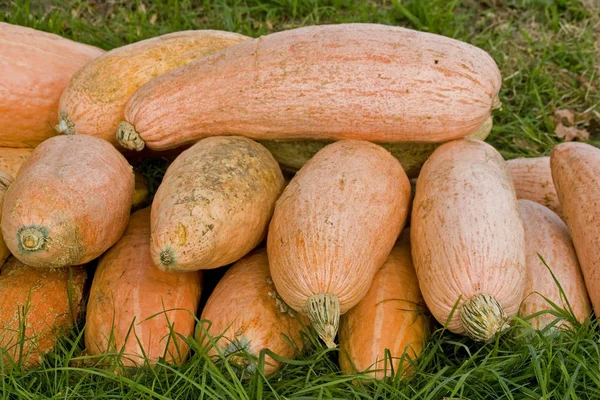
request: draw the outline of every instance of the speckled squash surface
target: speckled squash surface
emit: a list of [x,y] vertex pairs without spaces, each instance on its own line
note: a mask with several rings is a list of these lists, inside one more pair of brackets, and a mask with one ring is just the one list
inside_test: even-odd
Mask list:
[[91,136],[76,135],[72,136],[56,136],[45,141],[37,147],[21,168],[17,177],[7,190],[4,200],[1,223],[2,233],[8,247],[13,255],[25,264],[37,267],[56,267],[83,264],[98,257],[119,239],[127,226],[134,190],[134,175],[131,167],[120,153],[106,141]]
[[[211,321],[210,329],[198,329],[200,343],[207,346],[211,343],[205,333],[216,339],[220,353],[229,358],[231,363],[251,374],[256,371],[260,354],[263,349],[267,349],[284,358],[292,358],[305,347],[301,333],[309,323],[305,317],[296,313],[283,302],[277,293],[270,275],[267,253],[265,249],[258,249],[237,262],[223,276],[209,298],[201,314],[201,320]],[[267,377],[281,368],[280,362],[265,354],[264,373]],[[208,354],[215,357],[218,353],[213,346]]]
[[12,148],[4,147],[0,149],[0,170],[5,172],[9,174],[12,178],[15,178],[20,168],[27,158],[32,154],[33,148]]
[[517,313],[522,298],[526,276],[524,227],[521,220],[515,191],[505,162],[500,154],[490,145],[482,141],[473,139],[461,139],[444,144],[437,149],[424,165],[418,179],[411,217],[411,242],[413,259],[424,299],[434,317],[451,331],[460,334],[466,334],[479,341],[489,341],[507,327],[507,317]]
[[[13,178],[8,174],[0,169],[0,218],[1,216],[1,211],[4,199],[5,194],[8,188],[13,182]],[[11,254],[7,246],[1,233],[0,234],[0,268]]]
[[[162,356],[167,363],[181,364],[187,359],[189,347],[180,336],[187,337],[194,336],[195,316],[200,301],[202,277],[200,272],[183,273],[179,274],[164,272],[155,267],[150,256],[150,208],[145,208],[134,213],[122,238],[108,251],[102,256],[94,276],[87,306],[85,340],[88,354],[95,355],[110,351],[122,352],[121,361],[124,366],[142,365],[146,361],[154,365]],[[169,328],[169,324],[173,324],[173,333]]]
[[378,145],[364,141],[342,140],[325,147],[303,166],[290,182],[277,202],[267,238],[267,248],[272,278],[281,297],[293,309],[309,317],[312,325],[328,347],[334,347],[340,316],[356,305],[367,293],[374,275],[386,260],[406,220],[411,196],[410,183],[399,162],[388,152]]
[[92,60],[105,52],[103,50],[83,44],[52,34],[26,27],[0,22],[0,86],[0,147],[34,147],[44,140],[58,134],[53,130],[58,121],[57,116],[59,99],[65,87],[75,72]]
[[120,144],[139,150],[145,146],[155,150],[165,150],[209,136],[230,134],[246,136],[256,140],[327,140],[358,139],[376,142],[441,142],[464,137],[478,131],[499,104],[497,96],[501,85],[501,75],[495,62],[485,51],[471,45],[443,36],[396,27],[376,24],[338,24],[303,27],[270,34],[224,50],[158,77],[138,89],[129,99],[125,109],[125,122],[119,128]]

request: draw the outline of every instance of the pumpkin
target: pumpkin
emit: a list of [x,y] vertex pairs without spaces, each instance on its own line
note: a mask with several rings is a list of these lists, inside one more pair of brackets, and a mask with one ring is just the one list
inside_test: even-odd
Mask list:
[[[256,371],[260,352],[267,348],[281,357],[290,359],[305,347],[301,333],[308,322],[302,316],[297,314],[284,303],[277,293],[270,275],[267,253],[264,249],[259,249],[235,263],[220,280],[208,300],[201,314],[201,320],[211,321],[207,330],[198,330],[199,340],[204,346],[209,345],[208,355],[215,357],[220,353],[229,358],[231,363],[247,373],[252,374]],[[271,375],[282,367],[280,362],[265,354],[264,376]],[[210,336],[215,339],[217,348],[209,344]]]
[[120,143],[127,148],[139,150],[146,146],[154,150],[166,150],[213,135],[241,135],[257,140],[324,140],[359,139],[377,142],[443,142],[475,133],[489,118],[493,109],[499,106],[498,94],[502,77],[495,62],[485,51],[471,45],[443,36],[396,27],[376,24],[338,24],[303,27],[270,34],[238,45],[195,61],[152,80],[138,89],[126,103],[124,122],[120,124],[117,135]]
[[76,266],[58,269],[39,269],[25,265],[14,257],[10,257],[0,271],[0,348],[4,362],[11,360],[32,368],[40,363],[43,355],[52,350],[58,337],[68,332],[78,320],[82,310],[83,292],[87,274],[84,266]]
[[21,166],[30,155],[33,150],[32,148],[0,148],[0,170],[5,172],[9,174],[12,178],[15,178]]
[[[339,362],[342,373],[348,375],[369,370],[369,374],[378,380],[396,373],[407,374],[411,369],[411,363],[422,351],[428,331],[428,320],[419,288],[419,284],[412,261],[408,230],[405,230],[384,264],[376,274],[366,295],[358,304],[341,317],[339,336],[340,351]],[[386,351],[390,352],[386,359]]]
[[117,144],[115,135],[117,128],[123,117],[123,110],[128,99],[135,90],[152,79],[166,72],[188,63],[196,59],[242,42],[251,38],[240,34],[214,30],[190,30],[171,33],[148,39],[110,50],[82,68],[73,76],[60,98],[58,131],[68,134],[80,133],[96,136]]
[[600,314],[600,262],[600,257],[597,250],[600,246],[600,149],[588,144],[571,142],[559,144],[553,148],[551,155],[551,168],[553,180],[562,209],[565,220],[570,232],[587,289],[596,314]]
[[307,162],[293,178],[277,201],[267,237],[267,248],[272,279],[281,298],[296,311],[308,316],[313,327],[328,347],[334,347],[340,316],[352,308],[366,295],[375,274],[389,255],[407,218],[411,192],[409,180],[398,161],[382,147],[366,141],[342,140],[326,146]]
[[212,137],[203,140],[186,150],[169,166],[155,195],[152,205],[152,233],[151,254],[155,264],[161,269],[169,271],[187,271],[217,268],[239,260],[263,240],[277,199],[283,189],[284,179],[278,164],[264,147],[249,139],[242,137]]
[[476,340],[488,342],[507,327],[507,317],[516,314],[522,299],[526,276],[524,227],[521,220],[515,191],[504,159],[492,146],[482,141],[473,139],[461,139],[444,144],[437,148],[425,164],[418,178],[411,219],[411,235],[412,255],[424,300],[434,317],[449,330],[458,334],[466,334]]
[[195,315],[200,301],[202,277],[200,272],[175,274],[162,271],[155,267],[150,256],[150,207],[135,212],[131,217],[126,231],[121,239],[101,257],[93,280],[86,315],[85,341],[88,354],[93,355],[101,354],[115,350],[120,353],[122,366],[136,366],[148,362],[153,365],[162,357],[167,363],[182,364],[186,359],[189,351],[188,344],[181,338],[193,336],[195,324]]
[[132,203],[132,207],[137,207],[147,201],[149,196],[149,183],[147,179],[140,171],[134,170],[134,191]]
[[[0,211],[2,206],[4,199],[5,194],[8,188],[13,182],[13,178],[8,174],[0,169]],[[0,235],[0,268],[11,254],[1,234]]]
[[0,81],[0,147],[34,147],[46,139],[55,135],[53,128],[57,123],[58,102],[62,92],[75,72],[92,60],[105,52],[101,49],[78,43],[56,35],[21,26],[0,22],[0,76],[4,77]]
[[552,178],[550,163],[550,156],[544,157],[519,158],[508,160],[507,165],[512,178],[516,193],[518,199],[524,199],[533,201],[546,206],[561,217],[561,208]]
[[37,147],[21,168],[17,177],[5,194],[1,222],[2,234],[11,253],[25,264],[37,267],[58,267],[83,264],[98,257],[118,240],[127,226],[134,190],[134,175],[131,167],[120,153],[106,141],[92,136],[78,135],[74,136],[56,136],[45,141]]
[[[523,301],[520,308],[521,316],[526,317],[538,312],[553,309],[545,298],[566,309],[570,307],[574,315],[579,322],[583,322],[591,308],[587,292],[577,257],[567,225],[550,209],[533,201],[519,200],[520,212],[525,232],[527,273]],[[542,329],[556,318],[549,314],[543,314],[532,318],[529,322],[535,329]],[[561,296],[555,278],[561,286],[567,301],[568,305]],[[540,259],[538,254],[542,256],[552,274]]]

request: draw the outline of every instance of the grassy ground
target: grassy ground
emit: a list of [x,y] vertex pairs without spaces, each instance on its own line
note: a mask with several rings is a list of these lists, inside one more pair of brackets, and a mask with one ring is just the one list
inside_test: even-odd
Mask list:
[[[0,20],[41,29],[107,49],[164,33],[187,29],[210,28],[234,31],[254,36],[307,24],[359,21],[399,25],[442,34],[469,42],[488,50],[503,72],[502,109],[495,114],[495,126],[488,141],[497,147],[506,158],[547,154],[560,139],[555,135],[554,112],[559,109],[572,110],[580,115],[580,126],[589,132],[592,143],[600,145],[600,95],[598,90],[600,66],[600,6],[597,1],[539,0],[490,0],[486,1],[416,0],[353,1],[349,0],[232,0],[198,1],[182,0],[12,1],[0,0]],[[415,367],[415,373],[409,382],[399,379],[367,384],[353,384],[354,377],[339,377],[336,364],[337,352],[317,346],[268,380],[258,376],[242,381],[227,363],[214,364],[198,349],[184,367],[173,368],[165,365],[121,375],[99,368],[84,367],[82,331],[75,332],[63,340],[56,353],[47,358],[43,368],[31,370],[16,369],[0,377],[0,398],[116,398],[249,399],[260,398],[443,399],[588,399],[600,398],[600,349],[596,323],[588,322],[557,337],[549,338],[536,334],[528,342],[519,337],[515,328],[493,344],[480,345],[440,330],[436,331]],[[164,170],[164,164],[154,160],[145,170],[158,178]]]

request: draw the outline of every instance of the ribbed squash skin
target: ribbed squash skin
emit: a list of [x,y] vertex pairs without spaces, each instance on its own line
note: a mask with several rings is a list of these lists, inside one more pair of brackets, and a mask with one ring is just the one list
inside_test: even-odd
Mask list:
[[[0,169],[0,211],[4,201],[4,197],[6,192],[8,188],[13,182],[13,178],[8,174]],[[1,233],[0,234],[0,268],[11,254],[7,246]]]
[[[258,359],[261,351],[267,348],[283,358],[294,358],[297,352],[303,350],[304,344],[301,333],[308,323],[306,319],[289,308],[278,296],[270,276],[267,252],[263,249],[259,249],[235,263],[224,275],[215,288],[201,314],[201,319],[210,321],[209,335],[215,338],[222,335],[216,343],[224,356],[231,356],[231,362],[249,373],[254,373],[257,368]],[[281,363],[265,354],[264,373],[267,377],[281,368]],[[199,330],[199,339],[205,346],[211,342],[205,336],[205,330]],[[215,357],[218,353],[215,348],[211,347],[208,354]],[[244,356],[242,349],[249,353],[251,357]]]
[[84,135],[70,136],[56,136],[43,142],[23,165],[17,177],[6,193],[3,206],[1,228],[7,245],[13,255],[27,265],[39,267],[57,267],[82,264],[98,257],[119,239],[127,226],[134,190],[134,175],[131,167],[124,158],[112,145],[101,139]]
[[[53,349],[58,335],[68,332],[79,318],[82,307],[83,292],[87,274],[83,265],[51,270],[34,268],[23,264],[12,256],[0,270],[0,347],[3,357],[7,356],[28,366],[34,366],[40,363],[42,355]],[[28,311],[23,321],[23,308],[28,306]],[[18,336],[22,331],[23,322],[26,328],[23,337]]]
[[553,179],[566,223],[569,228],[588,292],[596,314],[600,314],[600,252],[600,228],[600,149],[584,143],[563,143],[556,146],[551,153],[551,167]]
[[[514,315],[518,311],[525,285],[525,251],[524,230],[515,193],[506,164],[499,153],[490,145],[476,139],[463,139],[444,144],[437,149],[424,165],[418,179],[411,217],[411,242],[413,259],[423,296],[430,311],[441,324],[447,324],[449,331],[476,336],[475,332],[468,332],[461,318],[466,316],[464,305],[487,295],[495,299],[507,315]],[[500,314],[493,314],[493,318],[478,322],[477,327],[485,331],[475,339],[484,341],[491,340],[503,325]],[[458,307],[448,322],[451,312],[458,301]]]
[[[202,276],[200,272],[176,274],[162,271],[155,267],[150,256],[150,208],[145,208],[134,213],[131,217],[126,231],[121,239],[108,251],[102,256],[94,276],[87,307],[85,341],[88,354],[93,355],[111,351],[122,352],[121,362],[125,366],[143,365],[145,360],[152,364],[156,363],[160,357],[164,357],[165,362],[179,364],[186,360],[189,350],[187,344],[178,336],[189,337],[194,334],[195,318],[201,295]],[[168,324],[173,324],[173,335],[171,335]]]
[[[520,212],[525,231],[527,274],[524,293],[524,297],[520,310],[523,317],[527,316],[543,310],[553,310],[553,307],[543,298],[545,297],[561,307],[568,309],[566,303],[562,299],[557,285],[548,269],[539,258],[538,254],[542,256],[560,284],[576,319],[582,323],[591,308],[590,302],[575,250],[567,225],[553,212],[548,208],[535,202],[527,200],[519,200]],[[556,318],[549,314],[543,314],[528,321],[535,329],[542,329]]]
[[0,170],[8,173],[11,177],[15,178],[21,166],[30,155],[33,150],[32,148],[11,148],[5,147],[0,149]]
[[[421,353],[428,332],[427,328],[428,322],[423,307],[424,303],[420,292],[419,285],[412,261],[408,232],[406,230],[382,267],[376,274],[369,290],[364,298],[354,307],[341,317],[339,336],[340,351],[339,362],[343,374],[350,374],[371,370],[369,374],[377,379],[382,379],[386,376],[391,376],[392,372],[406,374],[410,369],[409,358],[413,360]],[[389,350],[392,360],[386,358],[386,350]],[[401,366],[400,361],[405,354],[405,359]]]
[[[271,274],[278,292],[284,301],[295,310],[310,317],[311,322],[328,346],[333,346],[339,316],[353,307],[366,295],[374,275],[387,258],[406,220],[411,194],[410,183],[398,161],[380,146],[364,141],[342,140],[327,146],[320,151],[295,175],[277,202],[267,238],[267,248]],[[319,316],[311,314],[311,301],[324,297],[339,304],[321,316],[330,318],[328,323],[318,320]],[[320,309],[327,309],[328,305],[321,305]],[[328,328],[326,333],[319,330]]]
[[189,30],[162,35],[110,50],[78,71],[69,82],[60,99],[59,118],[63,132],[71,134],[78,133],[96,136],[117,144],[115,135],[118,125],[123,119],[123,112],[126,102],[134,91],[145,83],[158,76],[201,57],[217,52],[225,48],[242,42],[251,38],[240,34],[214,30]]
[[44,140],[57,134],[53,128],[57,123],[58,102],[62,92],[75,72],[93,59],[103,54],[103,50],[66,39],[56,35],[21,26],[0,22],[0,95],[0,147],[34,147]]
[[247,42],[194,62],[151,81],[136,91],[126,105],[125,118],[150,149],[164,150],[208,136],[231,134],[246,136],[258,140],[325,140],[358,139],[380,142],[439,142],[467,136],[478,130],[498,104],[497,97],[501,82],[501,75],[493,59],[484,51],[471,45],[442,36],[396,27],[373,24],[339,24],[303,27],[270,34]]
[[277,199],[283,190],[284,178],[277,163],[266,149],[252,140],[242,137],[213,137],[202,140],[182,153],[168,168],[154,198],[152,206],[152,235],[151,254],[155,264],[163,270],[176,271],[186,271],[217,268],[239,260],[263,240]]
[[547,207],[561,217],[561,207],[552,178],[550,163],[550,156],[544,157],[519,158],[508,160],[507,165],[512,178],[516,193],[518,199],[523,199],[530,200],[543,205]]

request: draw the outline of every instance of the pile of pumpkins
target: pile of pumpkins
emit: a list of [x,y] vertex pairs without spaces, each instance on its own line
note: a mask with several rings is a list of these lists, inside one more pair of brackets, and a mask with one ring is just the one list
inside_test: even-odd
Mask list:
[[[492,112],[500,106],[501,75],[493,59],[482,49],[447,37],[379,24],[343,24],[301,27],[256,38],[214,30],[179,31],[106,51],[33,29],[0,22],[0,156],[2,200],[0,294],[0,344],[5,358],[33,366],[53,347],[57,336],[71,328],[85,308],[85,343],[88,356],[119,352],[122,365],[133,366],[146,362],[184,363],[189,354],[189,339],[196,339],[213,357],[224,356],[244,372],[255,373],[266,348],[284,358],[294,358],[317,335],[327,347],[338,347],[342,373],[369,371],[376,377],[407,372],[427,339],[431,315],[449,330],[483,342],[492,341],[518,317],[535,316],[528,321],[536,329],[556,328],[548,300],[569,308],[580,322],[591,312],[588,290],[595,305],[600,305],[597,283],[600,205],[600,150],[583,143],[562,143],[547,157],[506,161],[485,139],[492,128]],[[131,167],[152,156],[172,160],[149,207],[130,213],[148,192]],[[202,271],[230,266],[202,308],[198,310],[203,284]],[[267,354],[261,374],[273,374],[282,364]],[[84,293],[90,262],[98,262],[88,294]],[[561,297],[555,278],[566,295]]]

